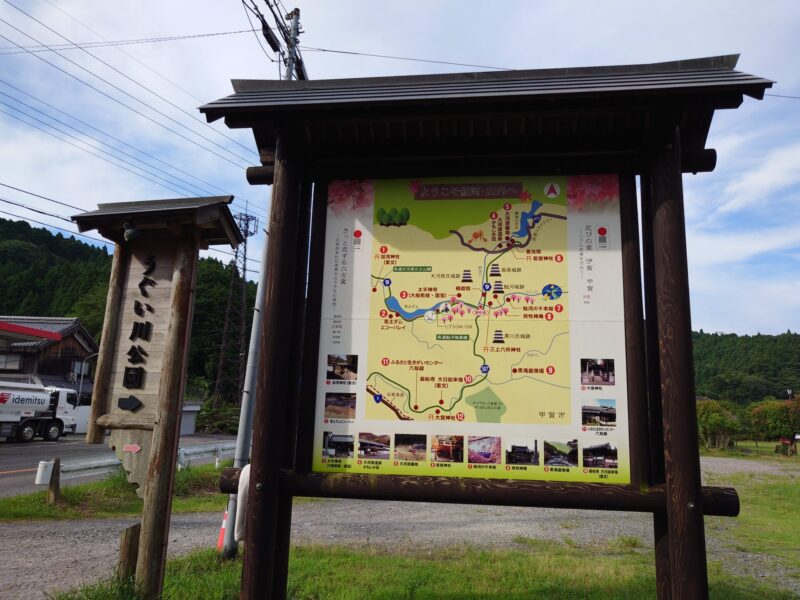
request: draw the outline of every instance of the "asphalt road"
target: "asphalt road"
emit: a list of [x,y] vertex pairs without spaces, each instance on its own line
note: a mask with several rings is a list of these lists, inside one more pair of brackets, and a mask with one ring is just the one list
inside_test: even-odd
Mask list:
[[[43,488],[33,485],[39,461],[59,458],[62,463],[84,459],[97,459],[115,456],[107,444],[86,444],[83,435],[71,435],[60,438],[57,442],[34,441],[29,443],[21,443],[13,441],[0,442],[0,497],[30,493]],[[221,435],[197,434],[180,438],[180,447],[221,442],[235,441],[235,436]],[[90,481],[91,478],[80,477],[76,478],[62,479],[62,486]]]

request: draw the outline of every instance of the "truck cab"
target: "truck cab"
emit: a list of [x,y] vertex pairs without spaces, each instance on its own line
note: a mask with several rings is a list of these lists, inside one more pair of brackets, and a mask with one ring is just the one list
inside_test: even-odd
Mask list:
[[49,388],[39,385],[10,382],[0,382],[0,437],[13,438],[23,442],[29,442],[38,436],[48,441],[56,441],[62,434],[76,431],[77,426],[76,415],[77,395],[75,391],[63,388]]

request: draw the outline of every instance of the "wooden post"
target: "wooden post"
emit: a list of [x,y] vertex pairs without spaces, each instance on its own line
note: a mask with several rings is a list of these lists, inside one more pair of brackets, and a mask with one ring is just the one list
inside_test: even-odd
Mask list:
[[629,437],[629,448],[632,485],[642,487],[648,485],[649,457],[649,449],[647,437],[648,421],[648,411],[646,389],[645,350],[640,261],[637,201],[635,178],[631,172],[620,176],[620,209],[622,248],[623,290],[626,329],[625,334],[626,341]]
[[179,426],[184,387],[186,363],[192,315],[192,304],[198,248],[197,241],[191,236],[177,242],[173,273],[169,325],[166,335],[159,389],[159,403],[156,411],[144,497],[143,515],[136,570],[136,584],[142,597],[147,599],[159,596],[162,590],[172,499],[171,495],[179,435]]
[[115,571],[116,577],[121,580],[129,579],[134,576],[138,554],[140,532],[142,523],[138,523],[123,530],[120,535],[120,541],[118,561]]
[[280,541],[287,536],[290,525],[286,512],[287,502],[280,497],[279,474],[285,447],[286,402],[290,395],[289,376],[292,358],[290,350],[294,307],[287,299],[293,299],[295,273],[303,273],[305,264],[298,264],[296,255],[299,213],[299,183],[279,141],[276,151],[276,164],[272,198],[268,255],[270,262],[266,283],[260,349],[260,358],[253,426],[253,437],[246,531],[246,540],[240,597],[245,600],[284,600],[286,588],[276,589],[276,582],[282,579],[280,572],[288,558]]
[[114,362],[120,323],[120,314],[123,294],[125,287],[129,250],[124,246],[116,243],[112,262],[103,327],[103,333],[100,343],[92,398],[91,411],[86,436],[86,444],[99,444],[104,442],[105,429],[96,423],[98,418],[109,413],[111,405],[111,374]]
[[53,459],[53,464],[49,484],[47,496],[47,504],[53,505],[59,502],[61,498],[60,493],[60,459],[58,458]]
[[[645,325],[649,427],[650,485],[665,484],[664,463],[664,445],[661,401],[660,372],[658,342],[658,320],[656,306],[655,271],[653,249],[653,216],[652,197],[649,173],[642,173],[641,178],[642,228],[642,253],[644,268],[644,297],[646,318]],[[663,509],[653,513],[657,593],[658,600],[671,600],[671,593],[667,515]]]
[[708,598],[708,587],[697,430],[685,229],[682,184],[680,130],[676,126],[662,146],[654,149],[650,167],[653,210],[653,243],[657,308],[664,438],[665,471],[667,490],[667,518],[672,597],[684,600],[703,600]]

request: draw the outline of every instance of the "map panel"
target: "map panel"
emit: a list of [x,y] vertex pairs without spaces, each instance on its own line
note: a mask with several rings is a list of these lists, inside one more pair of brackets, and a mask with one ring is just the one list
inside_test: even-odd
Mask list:
[[314,470],[623,483],[629,481],[629,469],[618,181],[616,176],[516,177],[332,182],[329,193],[314,458]]

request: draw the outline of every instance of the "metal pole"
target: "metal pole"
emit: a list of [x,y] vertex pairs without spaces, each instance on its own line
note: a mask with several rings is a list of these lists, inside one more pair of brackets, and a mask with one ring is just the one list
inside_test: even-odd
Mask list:
[[94,357],[97,357],[99,353],[95,353],[88,356],[81,360],[81,374],[78,393],[78,400],[80,404],[80,401],[83,385],[84,373],[84,362]]
[[285,78],[287,80],[291,80],[296,78],[295,66],[296,62],[299,31],[299,25],[300,9],[296,8],[286,16],[291,22],[290,38],[288,45],[288,55],[286,67]]
[[[259,363],[259,349],[262,312],[266,283],[268,260],[268,233],[265,229],[267,237],[264,241],[261,258],[261,268],[254,307],[254,314],[252,322],[244,384],[243,388],[239,422],[234,459],[234,467],[241,468],[248,464],[252,437],[252,425],[255,396],[256,379]],[[237,555],[238,545],[235,539],[233,526],[236,518],[237,494],[230,494],[227,511],[228,517],[224,538],[222,554],[223,558],[233,558]]]

